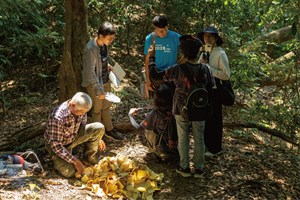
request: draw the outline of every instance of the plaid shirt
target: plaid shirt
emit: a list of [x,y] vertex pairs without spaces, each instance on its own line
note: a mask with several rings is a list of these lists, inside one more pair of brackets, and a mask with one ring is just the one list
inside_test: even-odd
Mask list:
[[85,126],[87,122],[87,115],[78,116],[74,116],[70,111],[68,107],[68,101],[66,101],[60,105],[53,110],[49,117],[44,136],[47,143],[51,146],[51,150],[60,157],[69,163],[73,163],[75,157],[71,153],[66,147],[72,143],[76,137],[79,130],[80,126]]

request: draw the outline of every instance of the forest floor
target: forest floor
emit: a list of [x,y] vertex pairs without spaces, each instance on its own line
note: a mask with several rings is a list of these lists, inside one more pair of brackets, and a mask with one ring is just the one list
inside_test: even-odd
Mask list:
[[[124,155],[138,163],[146,165],[155,172],[164,174],[162,189],[153,194],[154,199],[265,199],[300,199],[300,175],[299,154],[286,143],[257,130],[236,128],[232,129],[224,128],[224,153],[214,157],[206,157],[205,166],[205,173],[202,178],[183,178],[175,172],[176,163],[159,161],[148,152],[143,132],[131,129],[121,131],[127,138],[122,142],[106,141],[107,149],[100,156],[107,156]],[[46,121],[49,112],[57,103],[58,94],[57,79],[46,79],[33,72],[30,77],[25,70],[12,73],[9,80],[2,83],[3,93],[6,100],[6,115],[2,107],[1,124],[1,140],[5,140],[19,130],[37,123]],[[0,176],[0,199],[100,199],[93,192],[74,186],[75,178],[67,179],[59,176],[45,154],[38,154],[45,170],[44,175],[32,176]],[[131,107],[147,106],[148,102],[138,97],[129,78],[125,84],[126,86],[119,91],[123,103],[112,106],[113,123],[128,123],[127,113]],[[17,147],[12,145],[11,150],[18,151],[40,148],[44,145],[43,137],[40,136]],[[225,108],[224,121],[235,120],[234,112],[237,107]],[[191,139],[191,147],[194,145]],[[33,184],[36,187],[30,188]]]

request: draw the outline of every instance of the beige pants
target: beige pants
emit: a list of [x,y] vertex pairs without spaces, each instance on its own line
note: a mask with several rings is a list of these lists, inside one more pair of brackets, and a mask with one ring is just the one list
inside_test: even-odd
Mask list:
[[[100,99],[97,97],[94,89],[93,86],[89,86],[85,88],[88,94],[89,94],[92,99],[93,103],[93,108],[92,106],[91,112],[92,122],[101,122],[104,126],[106,131],[111,131],[113,128],[111,116],[110,106],[111,108],[112,103],[104,99]],[[104,85],[104,91],[107,92],[111,92],[111,87],[110,82],[105,84]]]

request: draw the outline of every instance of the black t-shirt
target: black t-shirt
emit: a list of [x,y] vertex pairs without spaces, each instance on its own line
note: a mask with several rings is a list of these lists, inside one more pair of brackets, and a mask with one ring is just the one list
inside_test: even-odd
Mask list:
[[103,83],[107,83],[109,79],[108,66],[108,59],[109,59],[107,47],[105,44],[102,46],[100,46],[100,52],[102,63],[102,77]]

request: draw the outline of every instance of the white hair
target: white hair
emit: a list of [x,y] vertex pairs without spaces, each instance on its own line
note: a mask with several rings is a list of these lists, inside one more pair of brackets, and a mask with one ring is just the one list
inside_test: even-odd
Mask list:
[[82,109],[87,110],[87,111],[91,109],[92,105],[92,101],[91,97],[87,94],[83,92],[78,92],[72,97],[72,101],[78,108]]

